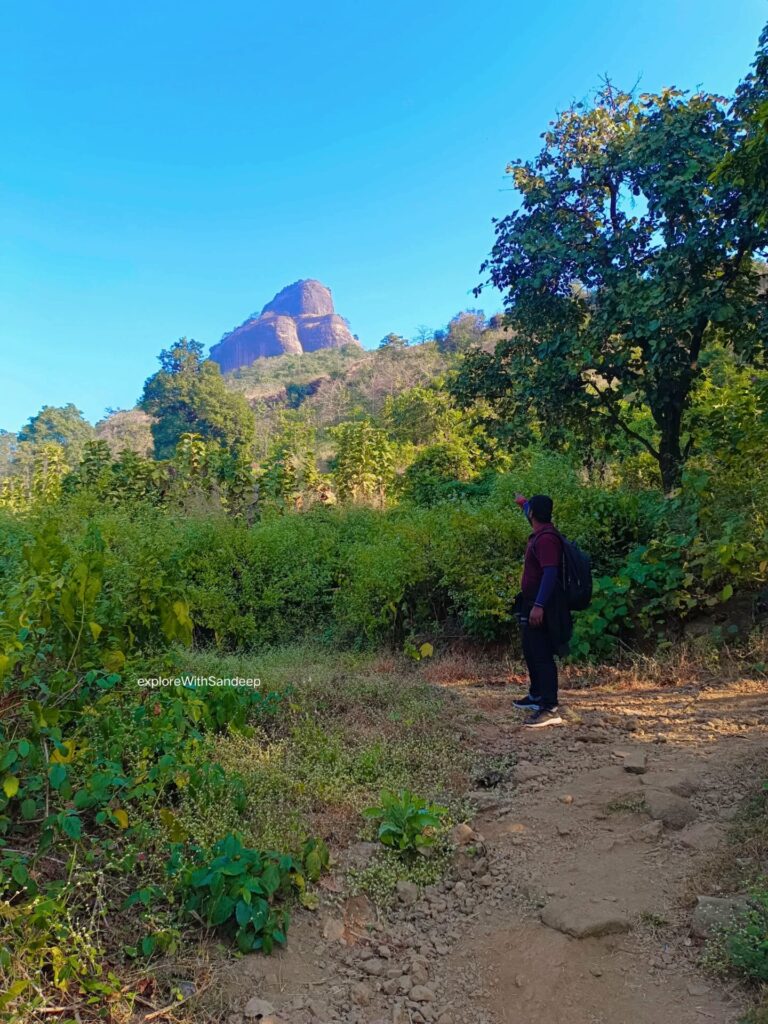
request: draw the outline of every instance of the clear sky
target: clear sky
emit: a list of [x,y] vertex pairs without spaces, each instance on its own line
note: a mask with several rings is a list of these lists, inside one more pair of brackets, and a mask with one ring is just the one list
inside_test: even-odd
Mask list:
[[585,98],[606,72],[618,84],[653,90],[670,83],[729,94],[747,69],[768,10],[767,0],[528,0],[353,2],[349,0],[217,0],[7,0],[0,12],[0,428],[15,430],[44,404],[75,402],[93,422],[107,407],[133,406],[160,350],[184,334],[210,346],[285,285],[301,277],[317,277],[332,288],[337,309],[369,348],[391,330],[411,337],[418,325],[441,326],[460,309],[480,304],[490,314],[500,305],[492,294],[477,302],[470,293],[492,241],[491,217],[508,212],[513,200],[503,171],[510,158],[534,155],[548,120],[572,100]]

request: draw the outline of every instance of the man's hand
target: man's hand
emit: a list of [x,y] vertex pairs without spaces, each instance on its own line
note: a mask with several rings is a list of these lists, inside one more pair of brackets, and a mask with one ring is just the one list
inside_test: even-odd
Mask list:
[[535,605],[531,609],[528,619],[529,625],[535,628],[539,627],[543,624],[544,616],[544,610],[541,606]]
[[517,494],[515,497],[515,501],[518,506],[522,508],[525,504],[527,500],[525,496],[521,494]]

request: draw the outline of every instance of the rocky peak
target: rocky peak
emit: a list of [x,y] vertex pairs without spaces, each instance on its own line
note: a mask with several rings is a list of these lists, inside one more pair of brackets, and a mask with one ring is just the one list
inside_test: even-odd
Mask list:
[[294,317],[304,315],[317,315],[322,316],[334,314],[333,302],[330,290],[319,281],[311,279],[297,281],[281,290],[271,301],[264,306],[262,314],[272,313],[286,315]]
[[218,363],[224,373],[249,364],[259,358],[285,354],[294,354],[326,348],[338,348],[348,344],[358,344],[344,319],[335,313],[330,290],[316,279],[299,280],[283,289],[263,307],[261,314],[254,315],[232,331],[222,337],[221,341],[211,349],[210,358]]

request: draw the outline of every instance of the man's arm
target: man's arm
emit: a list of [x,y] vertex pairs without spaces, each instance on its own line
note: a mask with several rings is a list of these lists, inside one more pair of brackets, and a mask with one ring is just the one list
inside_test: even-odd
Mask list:
[[547,533],[538,535],[536,555],[542,570],[542,576],[534,605],[529,614],[529,624],[534,627],[541,626],[544,620],[544,608],[551,597],[558,580],[561,546],[559,540]]
[[548,566],[543,568],[542,573],[542,577],[534,604],[542,608],[546,605],[554,590],[558,576],[558,568],[555,566]]

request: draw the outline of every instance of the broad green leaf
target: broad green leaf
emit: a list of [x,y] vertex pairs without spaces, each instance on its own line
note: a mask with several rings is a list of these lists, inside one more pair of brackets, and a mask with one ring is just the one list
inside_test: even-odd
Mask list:
[[209,914],[209,921],[211,925],[216,926],[220,925],[229,919],[233,912],[235,905],[234,901],[229,896],[221,895],[214,904]]
[[11,872],[13,879],[20,885],[25,885],[29,879],[29,875],[27,869],[21,863],[17,862],[13,864]]
[[68,815],[63,818],[62,825],[62,829],[66,835],[75,840],[80,839],[82,834],[82,823],[79,817],[75,815]]
[[6,776],[2,785],[3,790],[9,799],[13,797],[18,793],[20,784],[17,776]]
[[239,900],[236,906],[235,915],[237,923],[242,927],[248,923],[251,919],[252,910],[250,905],[243,900]]
[[273,895],[279,887],[280,883],[280,875],[278,870],[274,865],[269,864],[261,875],[261,880],[265,890],[269,896]]
[[0,771],[4,771],[17,761],[19,755],[17,751],[10,748],[0,761]]

